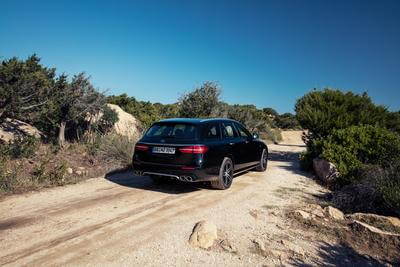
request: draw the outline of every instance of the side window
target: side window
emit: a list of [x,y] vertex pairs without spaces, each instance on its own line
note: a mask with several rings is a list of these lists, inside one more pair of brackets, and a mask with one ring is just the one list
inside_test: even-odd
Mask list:
[[237,135],[234,128],[232,123],[230,122],[225,122],[221,125],[222,130],[222,134],[223,138],[233,138],[237,136]]
[[203,133],[203,138],[208,139],[219,139],[220,137],[220,132],[219,125],[216,123],[210,123],[206,125],[205,126]]
[[247,138],[251,138],[252,136],[248,130],[246,129],[241,125],[237,123],[235,123],[235,125],[238,131],[240,137]]

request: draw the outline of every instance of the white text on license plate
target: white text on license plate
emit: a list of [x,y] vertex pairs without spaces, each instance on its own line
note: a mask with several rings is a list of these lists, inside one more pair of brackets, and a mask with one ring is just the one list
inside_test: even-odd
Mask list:
[[175,154],[175,148],[167,147],[153,147],[152,152],[154,153],[171,154]]

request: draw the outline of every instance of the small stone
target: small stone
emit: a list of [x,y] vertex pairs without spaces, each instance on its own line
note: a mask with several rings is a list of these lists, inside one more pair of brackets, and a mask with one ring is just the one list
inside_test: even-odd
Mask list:
[[82,175],[82,171],[79,170],[75,172],[78,176],[81,176]]
[[73,169],[69,167],[66,169],[66,171],[68,174],[72,174],[73,173]]
[[325,210],[326,214],[331,218],[335,220],[344,220],[344,216],[343,212],[338,209],[335,208],[331,206],[329,206],[325,208]]
[[214,243],[214,242],[217,238],[217,229],[216,225],[210,222],[206,221],[203,220],[196,223],[194,227],[191,236],[190,234],[189,242],[192,246],[207,249],[211,247]]
[[296,211],[292,211],[294,212],[292,213],[295,218],[303,220],[308,220],[310,218],[310,214],[302,210],[294,210]]

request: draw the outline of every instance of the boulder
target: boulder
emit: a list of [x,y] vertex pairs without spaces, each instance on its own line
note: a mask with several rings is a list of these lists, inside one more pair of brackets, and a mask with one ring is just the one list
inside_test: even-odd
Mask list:
[[384,231],[368,224],[356,220],[350,225],[352,229],[352,230],[360,234],[372,237],[372,240],[374,236],[380,239],[381,240],[386,239],[395,241],[395,243],[399,243],[400,241],[400,234]]
[[340,210],[335,208],[331,206],[329,206],[325,208],[325,212],[327,215],[329,217],[335,220],[344,220],[344,214]]
[[400,232],[400,219],[395,217],[376,215],[377,214],[363,213],[355,213],[347,216],[345,216],[349,219],[366,223],[367,224],[375,226],[381,229],[381,230],[392,231]]
[[129,136],[127,137],[135,139],[139,138],[140,132],[138,127],[139,123],[134,116],[124,111],[117,105],[112,104],[108,104],[106,105],[118,114],[118,116],[119,120],[114,124],[114,129],[116,133],[125,136]]
[[5,143],[9,143],[13,141],[14,139],[18,137],[31,136],[39,139],[40,138],[44,136],[43,133],[38,130],[38,129],[31,125],[22,121],[14,119],[6,118],[3,123],[0,124],[0,141],[4,142]]
[[313,168],[318,177],[324,182],[329,185],[334,183],[334,181],[338,178],[339,174],[338,170],[334,164],[324,159],[318,158],[317,158],[313,160]]
[[207,249],[211,247],[214,243],[214,242],[217,238],[217,229],[216,225],[210,222],[206,221],[203,220],[196,223],[194,227],[191,236],[190,234],[189,242],[192,246]]

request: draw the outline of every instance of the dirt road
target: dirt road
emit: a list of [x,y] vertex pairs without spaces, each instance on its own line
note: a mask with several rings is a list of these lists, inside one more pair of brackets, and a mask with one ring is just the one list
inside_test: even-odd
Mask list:
[[[316,249],[319,245],[301,241],[286,231],[287,225],[282,216],[282,211],[288,207],[306,202],[325,192],[316,182],[298,169],[298,153],[304,149],[299,132],[285,132],[282,144],[269,146],[270,154],[268,170],[264,173],[250,172],[235,178],[232,187],[225,191],[212,190],[203,185],[184,184],[176,183],[164,185],[155,185],[148,179],[136,177],[129,173],[116,174],[102,178],[91,179],[79,184],[8,197],[0,202],[0,265],[10,265],[14,266],[31,265],[162,265],[247,265],[279,264],[283,260],[281,256],[267,258],[254,251],[254,240],[261,239],[268,243],[270,247],[280,247],[283,239],[290,241],[305,259]],[[209,251],[190,247],[187,241],[194,224],[202,218],[217,224],[219,237],[232,243],[232,251],[225,251],[217,245]]]

